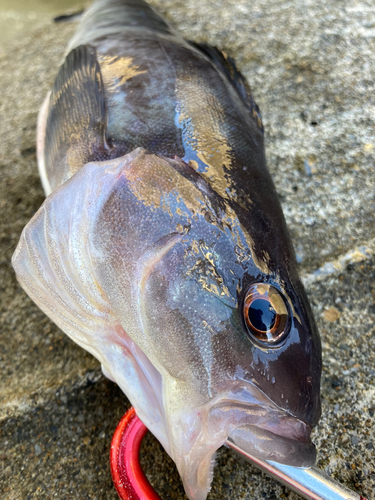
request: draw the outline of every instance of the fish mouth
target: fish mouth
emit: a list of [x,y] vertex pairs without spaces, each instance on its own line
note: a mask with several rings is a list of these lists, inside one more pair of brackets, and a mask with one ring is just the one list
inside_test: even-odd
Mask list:
[[304,468],[314,466],[316,459],[316,447],[311,441],[311,433],[312,427],[308,424],[279,408],[257,388],[246,384],[247,388],[241,388],[231,392],[229,396],[213,405],[209,410],[208,423],[212,430],[225,421],[227,432],[227,438],[243,451],[260,459],[274,461],[282,464]]
[[[269,460],[291,466],[307,468],[313,466],[316,460],[316,450],[315,446],[310,439],[305,440],[303,436],[302,440],[281,435],[268,430],[262,426],[250,425],[244,425],[236,428],[227,438],[244,452],[264,460]],[[311,430],[306,429],[306,434],[310,435]]]

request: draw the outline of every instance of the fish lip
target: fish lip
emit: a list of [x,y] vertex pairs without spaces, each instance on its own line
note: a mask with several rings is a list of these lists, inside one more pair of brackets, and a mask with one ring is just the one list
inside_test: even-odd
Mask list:
[[311,442],[303,442],[297,439],[285,437],[265,430],[259,427],[250,425],[236,428],[233,433],[228,436],[227,441],[234,444],[239,451],[246,455],[250,455],[256,458],[276,462],[285,465],[302,468],[307,468],[311,467],[315,464],[317,455],[315,445]]
[[[209,418],[227,418],[231,421],[228,427],[228,439],[245,452],[260,458],[298,467],[309,467],[315,464],[316,456],[316,449],[311,440],[312,426],[280,408],[258,388],[252,384],[247,382],[231,384],[226,396],[221,395],[209,409]],[[233,412],[232,418],[227,416]]]
[[[291,415],[279,408],[275,411],[273,407],[269,407],[272,412],[272,418],[268,419],[260,420],[256,423],[250,424],[259,428],[281,437],[298,441],[302,443],[309,444],[311,443],[311,433],[312,429],[311,425],[304,422],[298,418]],[[255,410],[254,405],[239,404],[235,404],[229,409],[234,410],[245,411],[249,409]],[[210,413],[215,410],[218,410],[226,408],[226,403],[222,402],[212,407]],[[259,404],[260,412],[261,413],[263,408]]]

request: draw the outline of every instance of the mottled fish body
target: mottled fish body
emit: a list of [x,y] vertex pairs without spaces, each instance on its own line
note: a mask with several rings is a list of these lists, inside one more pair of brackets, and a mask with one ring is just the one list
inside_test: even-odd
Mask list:
[[140,417],[176,462],[189,499],[204,499],[211,484],[214,452],[229,438],[254,455],[292,465],[309,466],[316,460],[309,433],[320,417],[321,348],[318,332],[298,273],[296,261],[277,194],[266,165],[261,116],[245,80],[228,56],[216,49],[186,42],[143,0],[99,0],[87,11],[68,49],[68,55],[41,110],[38,123],[38,163],[47,200],[25,228],[12,261],[21,285],[38,305],[69,336],[99,359],[107,376],[116,381],[130,399]]

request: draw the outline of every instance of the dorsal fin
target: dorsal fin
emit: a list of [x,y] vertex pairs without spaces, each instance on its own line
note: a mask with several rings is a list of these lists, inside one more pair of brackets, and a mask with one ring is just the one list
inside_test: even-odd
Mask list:
[[237,93],[255,121],[256,121],[259,128],[263,134],[263,125],[260,110],[253,98],[250,87],[245,78],[236,66],[235,62],[229,55],[215,47],[205,44],[199,44],[192,42],[190,42],[193,46],[205,54],[223,74],[224,74],[235,89]]
[[53,190],[87,163],[93,160],[105,160],[108,156],[108,149],[106,135],[106,111],[104,91],[100,69],[94,48],[89,46],[80,46],[70,52],[60,69],[52,90],[49,103],[44,146],[44,157],[46,173]]

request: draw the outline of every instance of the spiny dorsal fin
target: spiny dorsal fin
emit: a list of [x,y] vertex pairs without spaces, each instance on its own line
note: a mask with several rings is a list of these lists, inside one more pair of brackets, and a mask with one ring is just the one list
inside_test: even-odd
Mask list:
[[263,134],[263,127],[260,110],[253,98],[250,87],[245,78],[236,66],[235,62],[229,55],[215,47],[205,44],[199,44],[192,42],[190,42],[193,46],[205,54],[214,64],[227,78],[236,90],[238,94],[249,111],[254,120],[256,121],[259,128]]
[[92,47],[82,45],[70,52],[60,69],[54,84],[50,98],[46,128],[44,155],[47,177],[53,180],[52,190],[66,180],[88,162],[94,160],[105,160],[108,156],[108,149],[106,137],[106,111],[104,91],[100,69],[96,56],[96,50]]

